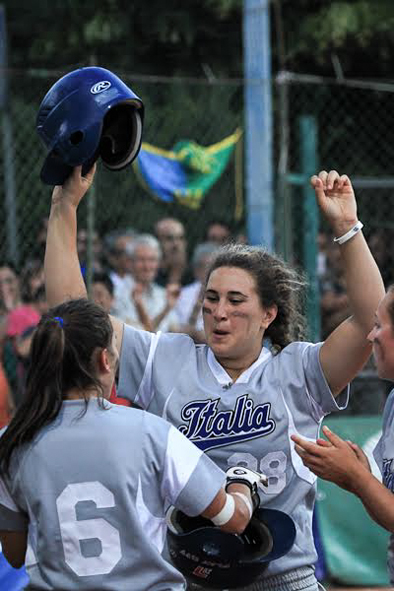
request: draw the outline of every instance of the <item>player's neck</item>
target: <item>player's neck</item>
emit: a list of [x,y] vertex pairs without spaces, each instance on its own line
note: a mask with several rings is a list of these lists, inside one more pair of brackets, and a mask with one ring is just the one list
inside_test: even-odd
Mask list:
[[260,352],[244,359],[218,358],[216,359],[225,370],[234,382],[239,378],[241,374],[245,371],[258,359]]
[[98,392],[94,390],[92,390],[81,392],[81,390],[75,389],[71,389],[65,394],[64,399],[67,400],[73,400],[84,399],[92,397],[96,397],[98,396]]

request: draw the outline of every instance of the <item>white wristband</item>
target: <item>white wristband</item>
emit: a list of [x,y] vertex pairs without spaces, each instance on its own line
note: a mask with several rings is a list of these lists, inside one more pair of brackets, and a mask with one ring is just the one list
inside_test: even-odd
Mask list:
[[219,513],[214,517],[209,519],[217,526],[221,526],[226,524],[233,516],[235,508],[235,503],[234,499],[231,495],[226,493],[226,501],[223,507]]
[[249,513],[249,518],[251,518],[253,513],[253,509],[252,504],[249,498],[245,494],[238,492],[233,492],[232,495],[236,495],[242,499],[246,505],[248,509]]
[[348,232],[341,236],[333,239],[334,242],[339,244],[340,246],[349,240],[363,228],[363,223],[360,221],[358,221],[355,226],[352,227]]

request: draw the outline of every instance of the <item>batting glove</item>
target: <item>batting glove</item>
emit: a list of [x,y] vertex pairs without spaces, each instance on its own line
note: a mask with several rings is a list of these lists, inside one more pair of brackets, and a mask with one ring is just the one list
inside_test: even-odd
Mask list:
[[268,479],[265,475],[244,467],[238,466],[230,467],[226,472],[226,482],[225,489],[231,484],[238,483],[246,485],[250,488],[253,505],[253,510],[259,506],[260,500],[258,492],[258,486],[268,486]]

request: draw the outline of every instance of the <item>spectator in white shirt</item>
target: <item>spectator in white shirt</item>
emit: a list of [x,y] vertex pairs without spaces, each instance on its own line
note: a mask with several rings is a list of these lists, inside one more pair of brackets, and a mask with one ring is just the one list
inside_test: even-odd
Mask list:
[[130,258],[131,264],[132,284],[131,289],[126,288],[115,292],[115,315],[128,324],[154,332],[159,331],[178,331],[178,322],[174,308],[180,292],[179,284],[169,284],[165,289],[154,282],[159,268],[161,253],[160,245],[156,238],[149,234],[141,234],[125,247],[126,252]]

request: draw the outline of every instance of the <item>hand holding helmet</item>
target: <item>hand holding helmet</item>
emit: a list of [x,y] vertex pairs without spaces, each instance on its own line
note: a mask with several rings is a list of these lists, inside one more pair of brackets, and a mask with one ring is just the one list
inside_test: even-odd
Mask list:
[[82,172],[82,166],[78,166],[73,169],[71,174],[65,181],[63,185],[56,185],[53,190],[52,195],[52,204],[58,204],[67,202],[77,208],[83,197],[93,182],[96,169],[96,165],[94,163],[92,167],[83,177]]
[[239,535],[228,533],[212,525],[211,521],[200,516],[191,517],[171,506],[166,515],[167,525],[167,539],[169,551],[172,561],[188,580],[198,583],[200,586],[212,589],[229,589],[248,586],[258,579],[267,568],[270,562],[287,554],[293,545],[296,535],[295,525],[291,517],[281,511],[270,509],[256,509],[250,522],[243,533]]

